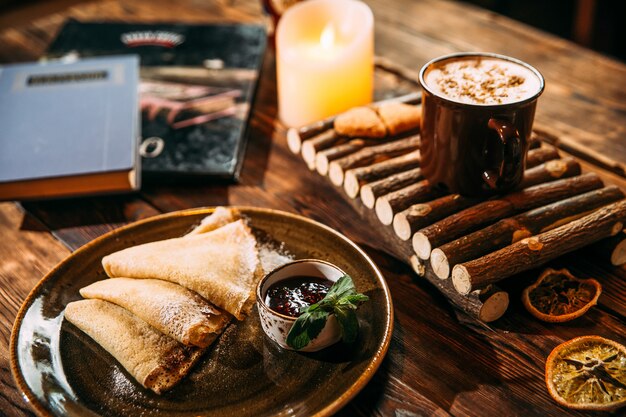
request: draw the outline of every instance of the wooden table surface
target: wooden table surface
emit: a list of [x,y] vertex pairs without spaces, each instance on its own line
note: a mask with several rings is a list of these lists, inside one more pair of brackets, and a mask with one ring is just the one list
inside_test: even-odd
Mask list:
[[[580,276],[594,276],[606,284],[599,306],[577,321],[562,325],[548,325],[530,318],[514,295],[509,312],[489,329],[462,324],[442,296],[425,281],[417,279],[409,267],[385,253],[375,232],[361,223],[355,212],[326,180],[308,171],[300,159],[287,151],[284,126],[277,120],[274,52],[268,51],[252,120],[249,143],[240,184],[234,185],[150,186],[137,195],[0,205],[0,416],[30,416],[34,414],[15,387],[9,367],[9,338],[15,314],[31,289],[46,272],[74,250],[94,238],[125,223],[161,213],[197,206],[244,205],[274,208],[302,214],[341,231],[364,248],[380,266],[390,286],[396,313],[395,330],[388,355],[371,382],[338,415],[447,416],[541,416],[584,415],[558,407],[547,393],[544,382],[544,359],[557,344],[579,335],[597,334],[626,343],[626,268],[613,268],[580,254],[559,259],[555,264],[568,265]],[[367,0],[376,18],[376,54],[416,70],[433,57],[456,51],[490,51],[517,57],[539,68],[548,82],[537,111],[536,124],[558,135],[567,150],[602,165],[604,177],[623,186],[626,160],[626,65],[497,15],[454,2],[430,0]],[[71,17],[86,21],[105,20],[205,23],[220,21],[255,22],[263,20],[258,0],[176,0],[115,0],[87,3],[30,23],[26,26],[0,32],[0,62],[22,62],[39,58],[66,18]]]

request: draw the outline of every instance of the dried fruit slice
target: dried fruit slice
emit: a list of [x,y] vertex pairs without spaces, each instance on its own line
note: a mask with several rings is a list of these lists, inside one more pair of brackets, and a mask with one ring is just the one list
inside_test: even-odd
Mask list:
[[550,395],[561,405],[572,409],[612,411],[626,405],[626,347],[614,341],[597,336],[584,336],[570,340],[556,347],[549,356],[546,362],[545,380]]
[[528,287],[523,291],[522,300],[525,307],[534,317],[547,322],[564,322],[572,320],[581,316],[596,304],[602,290],[600,283],[594,279],[578,279],[565,269],[560,270],[546,269],[534,284]]

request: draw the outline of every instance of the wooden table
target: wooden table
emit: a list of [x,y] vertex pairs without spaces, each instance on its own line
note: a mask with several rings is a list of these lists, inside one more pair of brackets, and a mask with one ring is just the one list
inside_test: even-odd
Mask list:
[[[210,185],[147,187],[139,195],[0,205],[0,415],[17,416],[34,415],[15,388],[9,367],[8,350],[10,331],[18,308],[31,289],[46,272],[75,249],[94,238],[125,223],[164,212],[199,206],[226,205],[252,205],[295,212],[322,222],[346,234],[364,248],[378,264],[389,282],[396,311],[395,331],[388,356],[370,384],[338,414],[347,416],[368,415],[421,416],[425,415],[502,416],[537,416],[583,415],[559,408],[547,394],[544,382],[544,360],[558,343],[580,335],[595,334],[626,342],[626,268],[615,268],[579,255],[558,260],[581,276],[594,276],[608,283],[597,307],[572,324],[550,325],[531,319],[514,296],[509,312],[489,329],[461,324],[443,297],[425,281],[417,279],[409,267],[384,253],[375,232],[361,223],[355,212],[326,180],[306,170],[301,160],[287,151],[284,126],[277,120],[274,52],[268,51],[250,130],[250,139],[240,184],[228,186]],[[626,161],[626,65],[494,14],[454,2],[430,0],[367,0],[376,17],[376,54],[416,70],[432,57],[456,51],[490,51],[515,56],[539,68],[548,82],[537,113],[537,123],[559,135],[562,147],[599,165],[604,178],[624,186]],[[258,0],[217,1],[115,0],[87,3],[0,34],[0,62],[17,62],[38,59],[67,16],[83,20],[174,21],[201,23],[216,21],[259,22],[262,16]]]

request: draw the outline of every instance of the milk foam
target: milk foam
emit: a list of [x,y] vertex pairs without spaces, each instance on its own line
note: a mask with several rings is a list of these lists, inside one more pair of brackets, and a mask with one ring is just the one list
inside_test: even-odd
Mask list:
[[533,71],[517,63],[497,58],[469,56],[471,57],[456,58],[434,63],[426,72],[424,79],[427,86],[433,93],[455,102],[479,105],[488,105],[509,104],[525,100],[537,94],[541,88],[541,80]]

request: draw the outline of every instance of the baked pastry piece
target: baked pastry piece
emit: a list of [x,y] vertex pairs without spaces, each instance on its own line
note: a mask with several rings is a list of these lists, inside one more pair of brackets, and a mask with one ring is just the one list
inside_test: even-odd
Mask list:
[[378,106],[377,111],[388,132],[392,136],[411,130],[419,129],[421,121],[421,107],[403,103],[387,102]]
[[207,347],[214,341],[215,335],[221,333],[230,320],[230,316],[216,308],[197,294],[179,285],[165,281],[152,279],[111,278],[96,282],[80,290],[80,294],[86,298],[95,298],[114,303],[124,308],[137,316],[161,332],[186,345],[194,345],[200,347]]
[[384,138],[388,134],[385,126],[374,109],[367,107],[356,107],[337,116],[334,122],[334,130],[340,135],[351,137],[370,138]]
[[65,311],[65,318],[93,339],[108,352],[141,384],[159,394],[170,389],[184,377],[201,356],[205,349],[196,347],[185,346],[158,331],[139,318],[123,308],[111,303],[100,300],[81,300],[67,304]]
[[242,220],[238,220],[210,232],[153,242],[128,248],[104,257],[102,263],[107,274],[112,277],[159,279],[176,283],[197,293],[216,306],[225,310],[241,321],[253,307],[255,287],[262,274],[255,238]]
[[224,226],[241,218],[239,211],[235,209],[220,206],[215,208],[214,212],[202,220],[200,224],[187,234],[187,236],[196,234],[209,232]]

